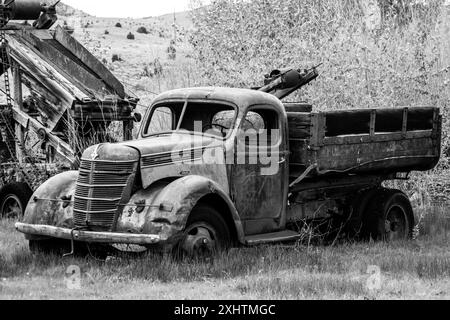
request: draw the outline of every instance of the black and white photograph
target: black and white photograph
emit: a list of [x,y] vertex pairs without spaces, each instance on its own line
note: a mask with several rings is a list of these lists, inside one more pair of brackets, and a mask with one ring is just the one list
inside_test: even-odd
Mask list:
[[281,319],[289,312],[283,301],[296,305],[313,300],[367,301],[450,300],[450,0],[72,0],[0,0],[0,300],[130,300],[170,302],[148,305],[172,319],[238,318]]

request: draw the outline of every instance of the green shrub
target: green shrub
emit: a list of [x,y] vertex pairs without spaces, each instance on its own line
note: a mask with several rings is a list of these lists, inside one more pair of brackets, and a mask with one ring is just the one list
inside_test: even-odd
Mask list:
[[137,29],[137,33],[143,34],[147,34],[149,33],[147,29],[145,29],[147,28],[142,26]]
[[116,61],[120,62],[123,61],[121,57],[117,54],[113,54],[112,57],[112,62],[116,62]]
[[395,107],[426,105],[441,107],[444,115],[444,155],[450,154],[450,121],[448,105],[450,101],[450,72],[448,54],[443,53],[444,46],[448,46],[449,20],[444,11],[441,0],[424,2],[400,1],[404,6],[397,6],[399,2],[385,1],[380,9],[381,23],[373,28],[367,23],[368,16],[359,0],[336,1],[332,0],[317,1],[313,0],[270,0],[236,1],[216,0],[209,6],[193,11],[194,31],[190,39],[201,76],[205,83],[228,86],[251,87],[262,84],[264,74],[275,68],[294,67],[309,67],[323,63],[319,70],[322,75],[311,85],[289,98],[295,101],[310,101],[320,110],[358,108]]

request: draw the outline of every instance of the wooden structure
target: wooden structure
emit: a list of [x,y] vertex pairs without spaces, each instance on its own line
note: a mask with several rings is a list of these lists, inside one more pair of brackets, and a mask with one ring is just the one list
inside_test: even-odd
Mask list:
[[441,126],[442,120],[438,108],[415,108],[369,109],[321,112],[287,112],[288,119],[291,155],[290,160],[290,171],[291,181],[311,167],[315,167],[305,177],[313,178],[321,175],[334,174],[386,174],[400,172],[409,172],[413,170],[428,170],[434,167],[440,159],[441,137]]
[[[50,154],[58,153],[72,163],[76,163],[79,151],[73,138],[86,136],[96,131],[101,131],[113,121],[123,122],[123,136],[125,140],[131,139],[133,124],[133,115],[138,99],[126,91],[123,85],[108,69],[73,37],[59,26],[55,30],[39,29],[27,25],[8,24],[4,28],[8,61],[2,61],[1,74],[9,72],[12,77],[14,106],[12,115],[17,128],[16,137],[24,143],[25,131],[32,130],[38,133],[40,138],[51,146]],[[34,105],[31,112],[24,107],[23,92],[25,88],[29,91]],[[18,158],[23,159],[19,148],[16,148]]]

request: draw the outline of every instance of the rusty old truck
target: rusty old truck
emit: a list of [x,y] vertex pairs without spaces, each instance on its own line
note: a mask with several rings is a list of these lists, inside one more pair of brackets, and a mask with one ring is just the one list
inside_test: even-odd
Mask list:
[[32,249],[42,249],[57,243],[72,243],[72,249],[80,244],[146,249],[180,249],[191,255],[210,253],[230,246],[295,241],[301,238],[306,228],[326,225],[330,233],[377,240],[407,239],[411,236],[414,224],[412,205],[403,191],[383,188],[383,182],[396,179],[407,179],[410,172],[430,170],[436,166],[440,157],[442,119],[438,108],[426,107],[390,108],[313,112],[311,106],[304,103],[284,103],[280,100],[317,77],[317,70],[280,70],[266,76],[265,87],[245,89],[215,87],[180,89],[164,93],[156,97],[143,120],[136,140],[113,144],[105,143],[90,147],[84,152],[79,170],[62,173],[45,182],[34,194],[28,204],[23,222],[16,223],[17,230],[25,234]]

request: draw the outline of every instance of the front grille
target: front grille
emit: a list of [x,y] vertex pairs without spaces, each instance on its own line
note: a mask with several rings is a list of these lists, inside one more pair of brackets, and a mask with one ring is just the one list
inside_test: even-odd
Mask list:
[[134,161],[121,162],[111,161],[87,160],[83,159],[81,163],[76,188],[74,200],[74,223],[76,227],[85,227],[103,230],[113,230],[117,217],[119,205],[122,201],[127,201],[126,197],[130,195],[125,194],[133,182],[138,163]]

